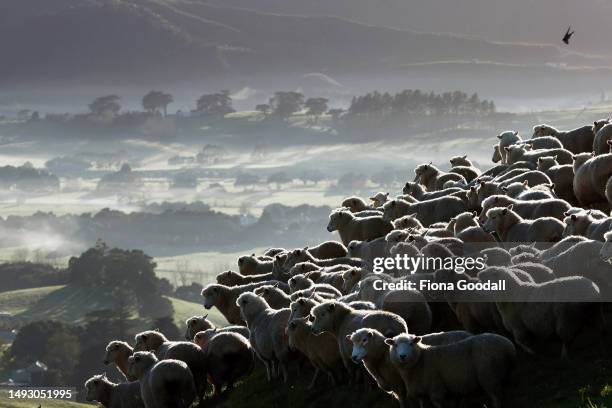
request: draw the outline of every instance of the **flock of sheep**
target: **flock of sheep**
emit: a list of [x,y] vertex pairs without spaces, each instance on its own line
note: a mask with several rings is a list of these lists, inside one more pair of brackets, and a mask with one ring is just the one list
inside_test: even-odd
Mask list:
[[[202,290],[205,309],[216,307],[232,326],[216,327],[203,315],[187,319],[185,341],[170,341],[157,330],[136,334],[134,347],[123,341],[112,341],[106,349],[105,364],[115,364],[128,382],[114,385],[102,374],[86,381],[87,399],[97,401],[108,408],[153,408],[186,407],[205,398],[209,385],[215,396],[228,391],[261,364],[265,368],[268,381],[288,381],[291,366],[308,362],[315,368],[310,388],[320,381],[355,384],[374,384],[394,396],[402,407],[419,406],[451,407],[463,401],[488,399],[492,407],[501,407],[506,382],[516,362],[517,352],[533,354],[552,348],[563,357],[572,353],[583,333],[591,333],[586,342],[603,341],[605,309],[612,294],[612,218],[608,216],[612,199],[612,124],[604,120],[564,133],[546,125],[535,126],[532,138],[524,141],[516,131],[502,132],[494,148],[493,167],[482,173],[465,155],[450,158],[451,170],[445,173],[430,163],[417,166],[415,180],[405,184],[402,194],[394,198],[380,191],[368,201],[350,196],[331,214],[327,230],[338,231],[342,242],[331,241],[312,247],[294,249],[272,248],[263,254],[239,257],[238,270],[224,272]],[[412,271],[394,267],[377,274],[371,271],[377,259],[401,255],[435,258],[481,257],[485,261],[478,269],[459,274],[452,270],[423,267]],[[473,282],[505,282],[506,291],[496,296],[479,291],[378,290],[376,284],[402,281],[448,283],[461,279]]]

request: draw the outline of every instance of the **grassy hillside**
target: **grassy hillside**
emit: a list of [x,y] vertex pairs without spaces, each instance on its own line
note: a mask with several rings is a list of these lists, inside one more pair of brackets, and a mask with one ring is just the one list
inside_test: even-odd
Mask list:
[[[45,320],[57,320],[69,323],[80,323],[88,313],[99,310],[108,309],[114,307],[112,300],[95,290],[91,290],[69,286],[50,286],[30,289],[12,291],[0,293],[0,311],[8,312],[26,321]],[[180,329],[184,328],[184,321],[190,316],[208,314],[211,321],[218,325],[224,325],[228,323],[216,308],[208,311],[200,304],[170,297],[167,297],[173,305],[175,313],[174,318],[175,322]]]
[[[71,402],[56,400],[46,400],[40,402],[41,408],[90,408],[94,405]],[[11,400],[4,398],[0,397],[0,406],[3,408],[29,408],[36,407],[39,401],[19,401]]]

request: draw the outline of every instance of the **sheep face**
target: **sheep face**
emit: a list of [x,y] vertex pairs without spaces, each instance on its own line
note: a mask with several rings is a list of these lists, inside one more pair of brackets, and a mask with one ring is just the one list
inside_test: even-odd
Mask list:
[[239,284],[240,282],[238,275],[234,272],[230,270],[226,271],[218,274],[216,278],[217,282],[217,283],[228,286],[234,286]]
[[345,211],[334,211],[330,216],[329,222],[326,229],[330,232],[336,231],[352,219],[351,215]]
[[291,278],[288,282],[290,290],[292,293],[297,291],[300,290],[309,288],[312,285],[309,279],[305,277],[300,275],[296,275]]
[[164,335],[157,331],[150,330],[137,334],[135,338],[136,343],[134,347],[134,351],[152,351],[156,350],[159,346],[167,340]]
[[418,221],[414,215],[406,215],[394,221],[393,222],[393,227],[396,229],[422,228],[422,224]]
[[461,166],[468,166],[466,167],[472,166],[472,165],[471,161],[467,159],[467,155],[462,155],[464,156],[453,156],[449,161],[452,167]]
[[366,357],[368,353],[369,344],[373,339],[374,335],[372,331],[367,329],[360,329],[351,335],[347,335],[346,337],[348,341],[352,342],[353,346],[351,357],[353,362],[357,363],[362,361]]
[[510,145],[512,146],[505,147],[505,149],[507,153],[507,162],[508,164],[512,164],[518,162],[528,150],[528,145]]
[[109,382],[105,374],[94,376],[86,381],[85,385],[86,393],[85,399],[90,402],[105,400],[104,396],[109,392]]
[[602,120],[595,121],[593,126],[592,129],[594,135],[606,125],[610,123],[610,120],[608,119],[600,119]]
[[185,335],[186,340],[191,341],[198,332],[214,328],[213,324],[208,321],[207,318],[208,314],[204,316],[194,316],[190,318],[186,321],[186,327],[187,327]]
[[204,331],[200,331],[195,334],[193,338],[193,342],[203,349],[214,335],[216,334],[216,329],[209,329]]
[[420,350],[418,345],[421,341],[421,337],[408,334],[402,334],[392,338],[385,339],[385,343],[391,347],[390,352],[391,356],[402,364],[410,364],[417,361],[420,355]]
[[537,158],[537,170],[544,171],[548,170],[549,169],[554,166],[556,166],[559,164],[556,159],[556,156],[546,156],[542,157]]
[[408,231],[402,230],[395,230],[388,233],[385,237],[385,241],[388,243],[392,244],[406,241],[409,235]]
[[150,352],[139,351],[133,354],[128,360],[128,374],[134,378],[141,379],[144,374],[158,361],[154,354]]
[[201,295],[203,296],[204,300],[203,304],[206,309],[210,309],[217,304],[221,295],[221,290],[220,285],[210,284],[202,290]]
[[536,126],[533,129],[533,133],[532,138],[540,137],[545,136],[554,136],[557,132],[557,130],[550,126],[545,124],[540,125]]
[[414,182],[406,182],[402,190],[403,195],[404,194],[411,195],[417,195],[423,191],[423,190],[418,183]]
[[336,302],[324,302],[314,307],[311,311],[311,315],[313,319],[312,324],[311,331],[315,334],[320,334],[326,331],[330,331],[333,327],[334,313],[337,308]]
[[116,341],[111,341],[106,348],[106,351],[103,363],[106,365],[119,361],[126,360],[133,352],[131,348],[127,343]]
[[580,153],[572,156],[573,160],[573,164],[574,172],[575,174],[577,171],[585,162],[594,157],[594,152],[583,152],[585,153]]
[[268,308],[269,306],[265,300],[252,292],[245,292],[238,297],[236,301],[236,306],[238,306],[240,310],[240,314],[242,319],[247,322],[250,320],[249,318],[259,313],[262,309]]
[[486,221],[483,225],[483,229],[488,233],[495,232],[501,229],[504,225],[507,217],[509,213],[509,209],[507,208],[496,207],[487,211],[486,216],[487,217]]
[[316,303],[312,300],[301,297],[293,301],[290,305],[290,314],[289,321],[306,317],[308,316],[311,309]]
[[308,318],[295,318],[297,319],[290,320],[286,330],[287,335],[288,339],[288,346],[292,351],[297,349],[297,337],[306,330],[307,332],[311,330],[311,326],[307,319]]
[[415,179],[412,181],[423,183],[423,180],[429,179],[438,175],[439,171],[436,167],[430,163],[428,164],[422,164],[416,167],[414,171],[415,173]]
[[361,278],[361,274],[358,269],[353,268],[344,272],[342,276],[343,282],[342,288],[343,292],[348,293]]
[[285,269],[291,268],[293,266],[298,263],[303,262],[308,260],[307,253],[307,247],[301,249],[295,249],[289,252],[286,257],[284,264]]
[[378,193],[371,197],[368,198],[373,202],[373,206],[375,207],[379,207],[383,205],[388,199],[389,193],[387,192],[378,192]]
[[575,235],[582,235],[586,232],[588,227],[593,221],[588,212],[578,213],[570,214],[564,218],[564,222],[565,226],[563,233],[563,237]]
[[600,250],[600,256],[603,261],[610,263],[612,263],[612,232],[608,231],[610,232],[605,233],[604,236],[605,241]]
[[357,197],[349,197],[342,201],[341,206],[341,207],[345,207],[349,209],[353,213],[362,211],[368,209],[367,205],[361,198]]
[[360,242],[355,240],[351,241],[350,241],[347,247],[348,255],[350,257],[360,257]]

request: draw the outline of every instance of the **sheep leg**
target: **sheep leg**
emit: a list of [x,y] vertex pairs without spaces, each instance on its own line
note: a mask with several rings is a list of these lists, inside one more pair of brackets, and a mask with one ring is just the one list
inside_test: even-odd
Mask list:
[[320,370],[317,368],[315,368],[314,374],[312,378],[311,382],[309,385],[308,389],[312,389],[315,386],[317,378],[318,378],[319,372]]
[[287,383],[288,379],[288,371],[287,362],[279,362],[278,365],[279,371],[282,375],[284,383]]
[[264,365],[266,369],[266,371],[267,381],[270,382],[271,380],[271,369],[270,362],[265,360],[262,360]]

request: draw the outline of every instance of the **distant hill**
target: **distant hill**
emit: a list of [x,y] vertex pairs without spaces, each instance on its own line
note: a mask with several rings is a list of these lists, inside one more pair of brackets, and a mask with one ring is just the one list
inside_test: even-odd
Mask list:
[[257,11],[285,14],[335,16],[373,25],[426,32],[445,32],[473,36],[494,41],[559,44],[563,33],[567,26],[571,25],[577,30],[569,49],[595,53],[611,55],[612,49],[610,45],[609,22],[612,17],[612,2],[599,0],[568,1],[564,0],[421,0],[275,0],[200,0],[209,4],[250,9]]
[[[526,64],[540,66],[547,64],[602,65],[603,60],[578,54],[562,52],[557,46],[494,43],[474,38],[464,38],[447,34],[427,34],[363,24],[336,17],[322,16],[291,16],[212,5],[197,1],[177,0],[61,0],[50,3],[40,0],[4,0],[0,6],[0,44],[3,50],[3,62],[0,66],[0,80],[92,79],[156,79],[175,80],[208,77],[221,74],[258,74],[324,72],[332,74],[362,74],[401,71],[406,64],[446,61],[490,61],[507,64]],[[318,10],[335,14],[327,7],[322,6]],[[238,0],[231,0],[227,4],[240,5]],[[283,10],[292,11],[288,5]]]

